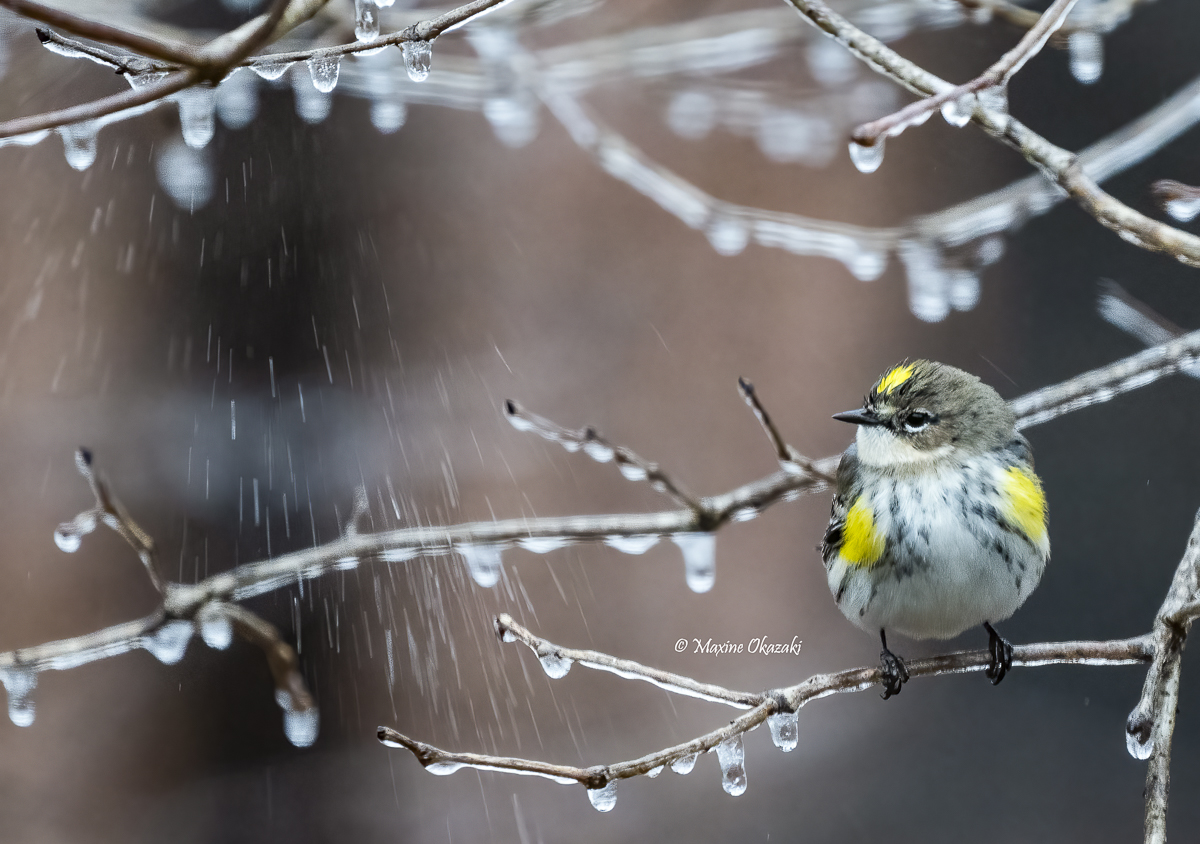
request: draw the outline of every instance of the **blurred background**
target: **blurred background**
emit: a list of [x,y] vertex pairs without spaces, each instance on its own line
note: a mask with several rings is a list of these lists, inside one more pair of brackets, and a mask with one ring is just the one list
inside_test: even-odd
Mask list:
[[[428,80],[411,81],[398,49],[343,62],[332,94],[316,90],[303,64],[272,81],[242,69],[216,91],[217,124],[170,103],[126,121],[0,149],[0,533],[0,648],[12,650],[145,616],[158,602],[138,561],[111,531],[89,535],[74,556],[55,548],[53,528],[92,503],[71,454],[85,444],[129,511],[158,542],[169,577],[181,582],[336,538],[365,484],[375,527],[666,509],[670,503],[607,467],[511,428],[500,411],[507,397],[570,428],[592,424],[703,495],[723,492],[776,470],[771,451],[735,388],[738,375],[752,380],[789,442],[813,458],[841,452],[853,433],[829,415],[852,408],[887,365],[926,356],[974,371],[1009,399],[1140,350],[1142,343],[1098,314],[1099,280],[1109,279],[1185,330],[1200,327],[1197,271],[1129,245],[1036,181],[1029,164],[973,127],[954,129],[939,117],[890,141],[878,172],[858,173],[845,151],[849,130],[911,99],[821,39],[786,6],[755,0],[539,3],[517,3],[435,43]],[[166,666],[143,650],[39,678],[30,727],[0,723],[0,824],[8,841],[624,841],[633,838],[846,841],[1138,840],[1145,767],[1125,752],[1124,721],[1139,695],[1144,669],[1053,667],[1015,671],[996,689],[978,675],[919,680],[886,704],[873,692],[821,700],[800,711],[798,749],[781,754],[763,729],[746,737],[747,793],[724,794],[715,758],[701,758],[692,773],[621,781],[612,813],[596,813],[579,786],[470,770],[439,778],[374,739],[380,724],[443,747],[589,765],[627,760],[706,732],[734,717],[733,711],[579,667],[551,682],[526,649],[496,641],[491,617],[502,610],[557,644],[603,651],[729,687],[757,691],[877,660],[878,643],[843,619],[829,595],[816,549],[829,513],[827,494],[785,503],[718,533],[716,586],[702,595],[687,589],[678,548],[665,540],[638,557],[599,544],[506,553],[502,583],[480,589],[457,556],[363,565],[248,601],[294,643],[322,713],[320,738],[304,750],[287,743],[263,655],[241,641],[218,653],[195,637],[181,663]],[[1053,558],[1040,588],[1002,631],[1015,642],[1132,636],[1149,630],[1200,505],[1195,425],[1200,385],[1179,376],[1028,431],[1050,500]],[[1192,100],[1170,101],[1200,75],[1200,7],[1178,0],[1141,4],[1106,0],[1079,8],[1103,23],[1038,55],[1011,83],[1011,112],[1059,146],[1121,152],[1105,187],[1135,208],[1160,217],[1147,188],[1156,178],[1200,182]],[[913,61],[954,82],[970,79],[1018,41],[1022,30],[945,0],[835,3]],[[0,17],[0,116],[27,115],[118,91],[127,83],[100,65],[44,51],[26,20]],[[173,1],[84,6],[93,16],[201,38],[245,20],[247,4]],[[1176,831],[1200,824],[1200,676],[1186,659],[1169,822]],[[743,642],[804,640],[799,656],[677,654],[677,639]],[[355,39],[355,6],[338,0],[299,37],[333,44]],[[980,632],[950,643],[896,641],[907,657],[985,645]],[[386,33],[430,14],[399,3],[380,11]],[[1148,113],[1154,130],[1118,144],[1104,140]]]

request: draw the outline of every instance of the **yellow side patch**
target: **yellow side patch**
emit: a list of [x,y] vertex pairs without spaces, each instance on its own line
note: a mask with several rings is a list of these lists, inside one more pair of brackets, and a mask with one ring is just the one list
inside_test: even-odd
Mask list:
[[1040,479],[1032,472],[1017,465],[1005,470],[1002,480],[1002,515],[1016,526],[1036,545],[1042,545],[1047,539],[1046,520],[1046,502]]
[[887,395],[906,382],[912,377],[915,368],[912,364],[895,367],[883,376],[876,387],[876,391],[881,395]]
[[872,510],[860,495],[848,512],[843,529],[843,543],[840,549],[840,554],[847,564],[857,566],[871,566],[879,560],[885,548],[884,536],[876,530]]

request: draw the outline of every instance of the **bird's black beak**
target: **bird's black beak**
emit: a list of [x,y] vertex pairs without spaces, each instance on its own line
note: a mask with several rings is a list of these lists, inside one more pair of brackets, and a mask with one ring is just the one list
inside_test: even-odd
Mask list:
[[876,426],[882,424],[880,417],[872,410],[868,408],[861,408],[855,410],[834,414],[832,418],[841,421],[859,425]]

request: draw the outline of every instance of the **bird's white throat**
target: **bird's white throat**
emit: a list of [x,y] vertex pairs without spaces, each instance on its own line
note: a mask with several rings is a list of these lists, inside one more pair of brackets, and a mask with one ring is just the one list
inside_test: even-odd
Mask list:
[[882,467],[923,463],[938,460],[950,454],[953,449],[952,445],[946,444],[930,450],[919,450],[887,428],[880,426],[859,426],[856,436],[856,440],[859,460],[863,464]]

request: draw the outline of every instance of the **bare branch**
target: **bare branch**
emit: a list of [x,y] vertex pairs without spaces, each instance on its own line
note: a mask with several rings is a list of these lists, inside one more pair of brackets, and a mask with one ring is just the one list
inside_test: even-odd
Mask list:
[[792,474],[807,475],[831,485],[837,482],[835,478],[783,440],[770,417],[758,398],[753,384],[744,378],[739,377],[738,384],[744,399],[755,415],[776,452],[776,457],[784,470]]
[[[1191,266],[1200,266],[1200,238],[1153,220],[1130,208],[1102,190],[1084,171],[1075,155],[1054,145],[1013,118],[1004,110],[976,107],[971,119],[993,136],[1017,150],[1046,176],[1061,187],[1094,218],[1132,244],[1148,250],[1164,252]],[[921,96],[930,97],[952,90],[953,86],[901,56],[836,13],[820,0],[788,0],[805,19],[836,40],[875,70]]]
[[975,95],[992,88],[1003,88],[1025,63],[1043,48],[1051,36],[1063,23],[1067,15],[1079,0],[1055,0],[1016,46],[974,80],[913,103],[896,113],[859,126],[852,134],[852,140],[862,146],[873,146],[880,138],[897,136],[907,128],[925,122],[935,111],[942,110],[948,120],[955,125],[962,125],[969,121],[977,103]]

